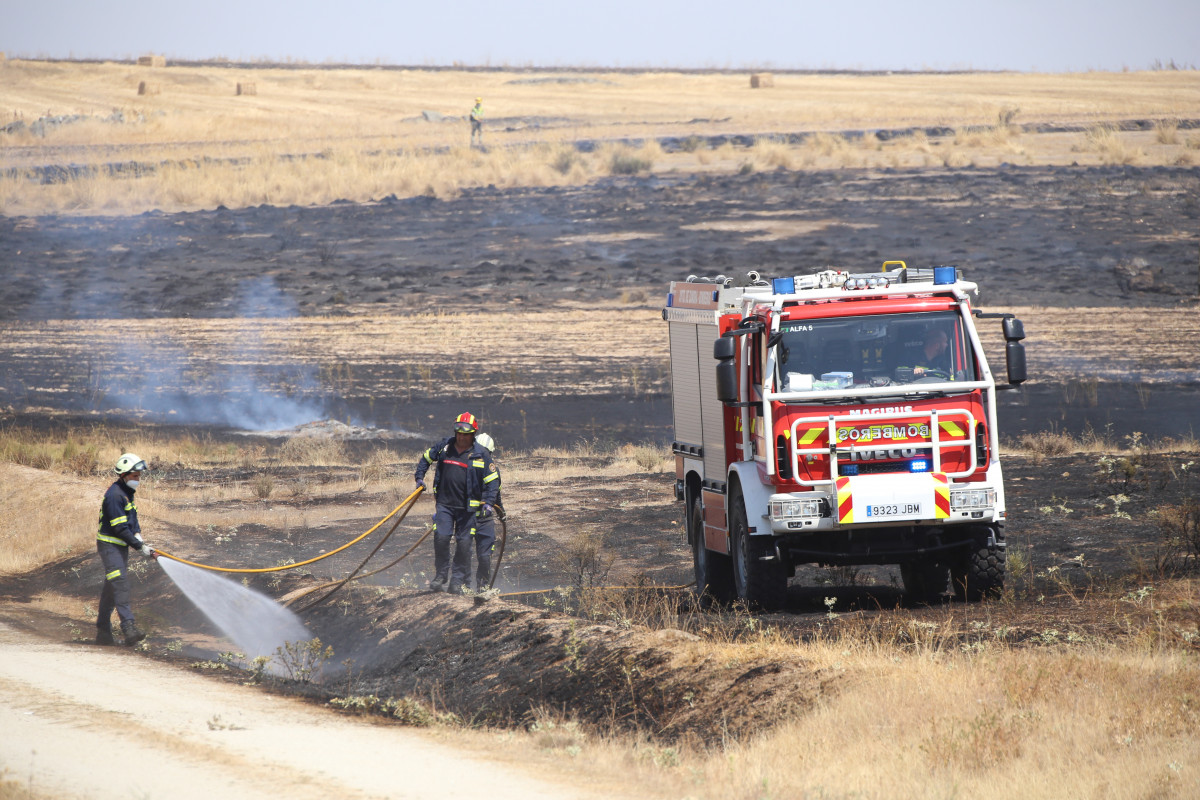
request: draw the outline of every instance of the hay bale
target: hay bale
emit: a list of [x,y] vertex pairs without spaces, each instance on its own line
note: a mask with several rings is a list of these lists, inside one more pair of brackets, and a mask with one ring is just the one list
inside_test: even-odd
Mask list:
[[149,55],[149,56],[140,56],[137,61],[138,66],[159,67],[166,67],[166,61],[165,56]]
[[145,81],[140,81],[139,83],[137,92],[139,96],[154,95],[158,95],[161,90],[159,85],[149,83]]
[[241,96],[245,95],[249,96],[253,96],[257,95],[256,84],[252,82],[243,83],[239,81],[236,85],[236,95]]
[[750,88],[770,88],[774,87],[774,81],[772,73],[755,73],[751,75]]

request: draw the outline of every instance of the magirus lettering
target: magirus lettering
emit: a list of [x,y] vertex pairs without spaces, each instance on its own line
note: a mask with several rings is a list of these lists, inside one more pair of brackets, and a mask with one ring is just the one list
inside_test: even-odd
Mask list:
[[899,406],[853,409],[848,409],[846,413],[850,416],[877,415],[895,413],[911,413],[914,407],[910,406]]

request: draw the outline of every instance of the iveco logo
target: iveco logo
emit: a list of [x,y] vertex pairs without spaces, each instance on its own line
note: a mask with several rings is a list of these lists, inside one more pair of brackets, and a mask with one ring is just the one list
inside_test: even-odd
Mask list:
[[916,457],[921,451],[916,448],[905,448],[903,449],[893,449],[866,451],[852,452],[849,458],[850,461],[874,461],[908,459]]

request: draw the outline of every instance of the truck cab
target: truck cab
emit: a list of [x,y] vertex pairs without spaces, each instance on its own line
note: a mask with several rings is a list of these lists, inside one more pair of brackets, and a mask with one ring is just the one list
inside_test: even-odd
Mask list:
[[[797,565],[899,564],[907,596],[929,602],[952,588],[962,598],[979,599],[1003,590],[1006,516],[996,414],[996,391],[1017,387],[1026,378],[1022,324],[1009,315],[983,315],[970,307],[977,288],[952,267],[910,269],[901,262],[888,262],[880,272],[857,274],[834,269],[768,280],[753,272],[742,280],[694,278],[673,284],[663,314],[671,339],[677,499],[684,501],[698,593],[768,607],[779,605]],[[973,321],[982,317],[998,317],[1006,341],[1007,383],[996,383]]]

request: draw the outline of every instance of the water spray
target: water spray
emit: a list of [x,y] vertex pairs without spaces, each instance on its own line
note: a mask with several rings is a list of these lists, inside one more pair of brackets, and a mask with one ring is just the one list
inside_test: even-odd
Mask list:
[[[313,638],[296,613],[268,596],[215,573],[264,573],[296,568],[330,557],[361,541],[403,510],[388,532],[351,576],[334,584],[330,593],[305,607],[310,608],[323,600],[351,579],[379,549],[395,530],[424,488],[420,486],[391,512],[363,534],[333,550],[302,562],[267,568],[233,568],[202,564],[159,550],[155,551],[159,565],[185,595],[224,635],[235,643],[246,658],[270,657],[290,643],[308,642]],[[401,558],[407,556],[429,534],[428,530]],[[279,667],[268,662],[267,671],[278,673]]]

